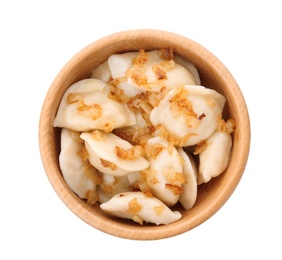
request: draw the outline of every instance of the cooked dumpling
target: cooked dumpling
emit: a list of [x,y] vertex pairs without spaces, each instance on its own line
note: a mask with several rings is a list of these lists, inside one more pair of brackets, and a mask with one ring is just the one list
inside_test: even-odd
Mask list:
[[135,183],[139,183],[141,181],[141,177],[140,172],[132,172],[131,174],[130,172],[127,176],[129,184]]
[[54,122],[54,127],[64,127],[76,131],[91,131],[97,129],[103,130],[109,132],[116,128],[130,126],[136,124],[136,118],[134,112],[129,110],[126,105],[115,100],[108,98],[107,91],[107,85],[102,81],[95,79],[89,79],[80,81],[69,87],[63,96],[56,116]]
[[146,153],[150,162],[150,166],[148,170],[146,170],[147,176],[147,182],[154,196],[163,201],[166,205],[171,206],[177,202],[182,191],[181,185],[185,182],[184,177],[182,171],[182,161],[175,147],[169,144],[168,141],[160,137],[155,137],[148,140],[145,146]]
[[102,179],[102,183],[98,185],[97,190],[97,192],[99,196],[99,201],[100,203],[104,203],[110,200],[113,196],[122,192],[128,192],[129,190],[128,188],[130,184],[129,183],[127,176],[116,176],[105,174],[103,174]]
[[170,90],[179,86],[186,85],[195,85],[196,83],[194,77],[191,72],[184,67],[180,65],[177,63],[176,62],[173,68],[173,69],[168,70],[166,74],[167,79],[165,80],[164,81],[166,86],[168,90]]
[[197,195],[197,172],[196,163],[193,157],[189,154],[184,151],[183,148],[179,147],[178,146],[177,150],[182,159],[184,160],[183,165],[183,174],[185,179],[185,183],[183,183],[182,187],[183,191],[180,195],[179,200],[182,206],[187,210],[191,209],[194,205],[196,201]]
[[115,54],[111,55],[108,59],[108,65],[111,72],[113,78],[118,78],[125,77],[125,73],[132,65],[132,61],[138,54],[138,52],[125,52],[127,53],[119,54]]
[[169,91],[165,98],[161,100],[158,106],[153,109],[150,115],[150,119],[153,124],[156,125],[160,124],[164,126],[169,133],[175,136],[180,140],[178,146],[189,146],[194,145],[209,137],[215,130],[222,113],[226,98],[214,90],[206,88],[202,86],[187,85],[185,86],[179,87]]
[[195,66],[195,65],[181,57],[181,56],[175,54],[174,57],[174,61],[180,65],[181,65],[187,69],[189,71],[190,71],[193,76],[195,81],[195,85],[201,85],[201,81],[198,70],[197,69]]
[[122,90],[124,95],[125,95],[129,98],[130,98],[142,93],[143,92],[139,89],[133,87],[126,81],[121,81],[120,83],[116,85],[116,86]]
[[91,165],[87,159],[84,148],[83,141],[79,136],[80,133],[76,132],[63,128],[61,132],[61,151],[59,157],[59,162],[63,177],[66,182],[73,192],[74,192],[81,198],[91,199],[95,196],[96,186],[95,177],[96,179],[97,170]]
[[146,169],[149,165],[149,163],[142,155],[141,147],[133,146],[128,142],[115,135],[112,133],[105,133],[105,132],[96,130],[92,133],[82,133],[81,137],[85,142],[85,146],[89,156],[89,160],[93,166],[103,173],[107,174],[111,174],[115,176],[119,176],[129,174],[127,173],[132,172]]
[[209,138],[196,146],[196,154],[199,153],[199,160],[198,181],[197,179],[198,185],[210,181],[210,179],[218,176],[226,169],[229,164],[230,159],[231,155],[232,143],[231,131],[224,129],[219,131],[214,132]]
[[89,78],[87,79],[83,79],[71,85],[66,91],[64,95],[66,96],[70,93],[89,92],[96,90],[104,90],[106,85],[101,81],[97,79]]
[[97,68],[93,70],[91,74],[91,78],[99,79],[105,83],[107,83],[111,78],[112,77],[111,72],[108,65],[108,61],[103,62],[105,63],[100,64]]
[[133,66],[124,72],[128,79],[128,83],[132,86],[143,91],[144,92],[149,91],[156,92],[160,92],[163,87],[167,88],[169,90],[181,85],[191,84],[195,84],[195,80],[191,72],[179,64],[175,63],[173,59],[168,60],[164,60],[158,50],[148,52],[144,52],[140,51],[133,61]]
[[138,54],[138,52],[126,52],[128,53],[120,54],[114,54],[109,57],[108,61],[108,65],[113,79],[119,81],[116,85],[116,87],[120,88],[123,92],[123,94],[130,98],[136,95],[141,93],[141,90],[137,89],[133,87],[127,82],[127,77],[126,79],[125,73],[132,65],[132,61]]
[[156,198],[147,196],[141,192],[124,192],[116,195],[109,201],[100,205],[101,209],[109,214],[114,216],[133,220],[141,225],[143,224],[143,221],[156,224],[156,225],[165,224],[169,224],[178,220],[182,217],[180,212],[171,210],[162,202]]

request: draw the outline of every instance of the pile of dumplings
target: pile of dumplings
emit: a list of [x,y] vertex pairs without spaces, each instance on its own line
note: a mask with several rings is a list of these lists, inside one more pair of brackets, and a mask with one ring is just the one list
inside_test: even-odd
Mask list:
[[191,209],[196,202],[198,186],[221,174],[228,166],[231,154],[232,142],[231,134],[235,129],[234,119],[223,120],[222,113],[227,98],[214,90],[201,86],[201,82],[196,66],[174,53],[172,49],[164,49],[149,51],[142,50],[112,55],[105,62],[92,71],[91,77],[76,82],[67,89],[62,98],[53,125],[61,129],[61,147],[59,162],[62,174],[70,189],[90,205],[98,203],[103,211],[113,216],[132,220],[141,225],[145,223],[168,224],[179,220],[182,216],[180,212],[170,208],[179,202],[185,210]]

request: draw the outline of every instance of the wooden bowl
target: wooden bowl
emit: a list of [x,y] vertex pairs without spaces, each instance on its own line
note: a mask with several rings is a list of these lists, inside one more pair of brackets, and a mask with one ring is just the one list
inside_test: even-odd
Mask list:
[[[46,97],[42,108],[39,127],[39,143],[41,156],[44,168],[52,186],[61,199],[71,211],[84,221],[95,228],[109,234],[119,237],[138,240],[150,240],[171,237],[189,231],[204,222],[219,210],[232,194],[239,182],[244,171],[248,158],[250,142],[250,125],[248,113],[244,98],[234,78],[225,66],[209,51],[197,43],[184,37],[170,32],[146,29],[120,32],[110,35],[92,43],[75,55],[62,69],[52,83]],[[229,166],[225,172],[207,183],[199,186],[197,200],[192,210],[186,211],[179,205],[174,207],[182,213],[182,218],[178,221],[168,225],[145,225],[141,226],[131,221],[123,220],[111,217],[102,212],[97,203],[91,207],[72,192],[64,180],[60,170],[58,158],[60,150],[60,129],[53,127],[53,121],[61,99],[67,88],[74,83],[82,79],[90,77],[92,70],[107,59],[112,54],[138,50],[142,48],[146,50],[160,49],[166,47],[171,47],[177,53],[194,64],[199,72],[203,86],[214,89],[224,95],[227,99],[223,115],[227,118],[235,118],[237,129],[233,134],[233,141],[232,156]]]

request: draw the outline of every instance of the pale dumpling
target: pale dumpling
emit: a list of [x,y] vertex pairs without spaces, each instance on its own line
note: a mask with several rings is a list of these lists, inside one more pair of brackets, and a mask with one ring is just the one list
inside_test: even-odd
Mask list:
[[128,69],[131,68],[132,64],[132,60],[138,55],[138,52],[126,52],[128,53],[118,54],[114,54],[109,57],[108,62],[108,66],[111,73],[113,79],[117,79],[119,82],[116,86],[122,90],[123,90],[123,94],[125,94],[128,98],[133,97],[138,94],[142,93],[142,91],[138,89],[131,86],[128,82],[125,74]]
[[112,75],[110,69],[108,65],[108,61],[105,61],[105,62],[101,64],[96,68],[92,71],[91,75],[91,79],[92,78],[98,79],[106,83],[111,79]]
[[128,174],[130,172],[138,171],[146,169],[149,165],[149,162],[142,156],[140,147],[134,147],[128,142],[119,137],[112,133],[106,133],[102,131],[97,130],[92,133],[82,133],[80,137],[85,141],[85,145],[91,164],[101,172],[107,174],[111,174],[115,176],[120,176]]
[[180,194],[179,201],[183,207],[187,210],[191,209],[194,205],[196,201],[197,197],[197,187],[198,189],[197,180],[197,168],[196,163],[192,155],[184,151],[183,148],[179,147],[176,149],[183,160],[183,174],[185,179],[185,183],[182,184],[182,186],[183,192]]
[[226,100],[225,97],[214,90],[206,88],[202,86],[190,85],[186,85],[174,89],[170,91],[151,112],[150,117],[151,122],[155,125],[163,125],[169,133],[177,137],[180,141],[178,145],[181,146],[189,146],[194,145],[209,137],[215,130],[219,120],[221,117],[224,105]]
[[206,140],[200,146],[204,146],[203,151],[200,152],[199,157],[198,184],[199,185],[208,182],[212,178],[219,176],[227,167],[229,163],[231,155],[232,142],[232,138],[230,134],[226,132],[222,131],[216,131]]
[[61,132],[61,151],[59,157],[59,162],[63,177],[66,182],[72,191],[76,193],[80,198],[85,199],[83,198],[89,199],[93,194],[96,190],[96,186],[95,177],[98,171],[91,165],[87,159],[87,156],[85,157],[83,141],[79,136],[80,133],[69,130],[70,129],[63,128]]
[[142,93],[142,90],[132,87],[127,81],[122,81],[116,86],[119,87],[122,91],[123,89],[123,94],[127,96],[129,98],[130,98]]
[[128,79],[128,83],[132,86],[143,91],[144,92],[149,91],[156,92],[160,92],[163,87],[169,90],[174,88],[180,85],[192,84],[196,84],[194,77],[191,72],[182,66],[176,63],[173,59],[169,60],[164,60],[161,56],[160,51],[156,50],[145,53],[139,52],[137,58],[141,60],[141,62],[136,62],[136,64],[133,63],[132,67],[128,69],[125,73]]
[[129,190],[128,188],[130,184],[128,179],[126,175],[124,176],[115,176],[107,174],[103,174],[102,179],[102,183],[97,186],[97,192],[99,196],[99,203],[104,203],[108,201],[115,195],[124,192],[128,192]]
[[80,81],[69,87],[63,96],[56,116],[54,122],[54,127],[64,127],[76,131],[91,131],[97,129],[103,130],[109,132],[116,128],[130,126],[136,124],[136,118],[134,112],[129,110],[126,105],[115,100],[108,98],[107,91],[107,85],[102,81],[95,79],[89,79]]
[[125,73],[132,65],[132,61],[138,54],[138,52],[125,52],[127,53],[119,54],[115,54],[111,55],[108,59],[108,65],[111,72],[113,78],[120,78],[125,77]]
[[175,54],[174,57],[174,61],[180,65],[181,65],[187,69],[189,71],[190,71],[193,76],[195,81],[195,85],[201,85],[201,81],[198,70],[194,64],[186,60],[182,57],[178,55]]
[[164,202],[167,206],[173,206],[177,202],[182,191],[181,187],[185,180],[182,171],[182,161],[180,156],[175,147],[169,144],[167,140],[158,136],[148,140],[145,147],[146,152],[149,158],[150,166],[147,172],[147,182],[151,190],[153,195]]
[[164,224],[169,224],[179,220],[182,216],[179,211],[173,211],[169,208],[162,202],[158,199],[154,197],[147,197],[144,193],[140,192],[124,192],[116,195],[110,200],[106,203],[100,205],[101,209],[107,213],[117,217],[131,219],[141,225],[143,224],[143,222],[153,223],[157,225]]

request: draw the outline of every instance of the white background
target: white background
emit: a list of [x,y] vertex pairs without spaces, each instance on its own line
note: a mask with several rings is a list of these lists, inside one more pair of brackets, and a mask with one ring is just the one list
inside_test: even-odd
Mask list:
[[[282,26],[281,5],[280,1],[221,1],[217,0],[209,1],[164,1],[108,1],[104,0],[96,1],[18,1],[9,0],[0,2],[0,68],[1,92],[0,113],[1,127],[1,142],[0,217],[0,259],[94,259],[98,257],[120,259],[154,259],[164,257],[178,259],[282,259],[281,244],[282,240],[281,209],[282,192],[281,147],[281,92]],[[244,95],[249,110],[252,132],[251,147],[248,164],[242,179],[234,193],[220,211],[197,228],[176,237],[154,241],[139,241],[123,239],[111,236],[95,229],[82,221],[65,206],[56,194],[48,181],[40,159],[38,140],[38,126],[41,107],[48,89],[58,72],[73,55],[90,43],[104,36],[121,30],[145,28],[166,30],[183,35],[199,43],[208,49],[224,63],[236,79]]]

